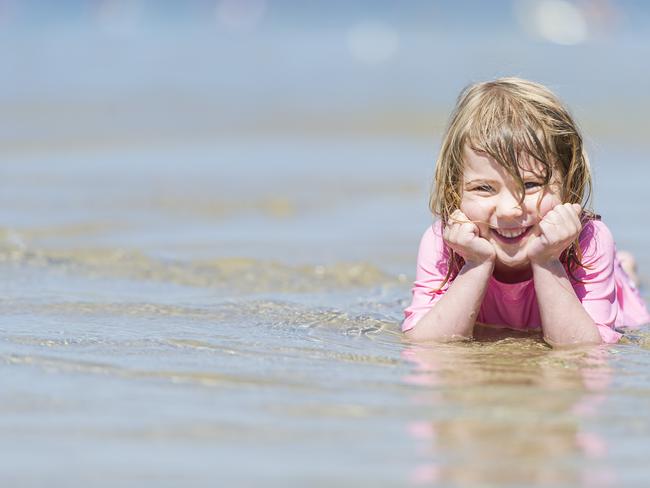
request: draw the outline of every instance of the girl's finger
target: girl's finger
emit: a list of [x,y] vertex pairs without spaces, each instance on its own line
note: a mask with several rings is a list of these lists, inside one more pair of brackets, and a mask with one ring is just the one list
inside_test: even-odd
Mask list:
[[562,205],[558,205],[546,214],[540,223],[543,222],[555,225],[559,224],[561,221],[561,217],[559,213],[559,209],[563,206]]
[[582,209],[581,205],[575,203],[571,205],[573,212],[574,216],[574,220],[580,229],[582,227],[581,217]]
[[553,232],[554,228],[555,228],[555,224],[546,220],[542,220],[539,224],[539,236],[541,237],[545,237],[548,239]]
[[464,223],[459,226],[458,237],[463,243],[467,243],[477,236],[477,230],[476,226],[472,223]]
[[471,222],[470,221],[466,215],[459,209],[457,209],[451,214],[450,218],[453,219],[454,223],[461,224],[465,224],[463,223]]
[[450,242],[457,242],[457,238],[460,225],[455,219],[450,219],[450,223],[448,227],[448,238]]
[[455,211],[451,213],[447,221],[445,228],[450,234],[458,222],[458,214],[459,210],[455,210]]
[[556,208],[556,210],[563,224],[565,225],[572,222],[572,218],[573,210],[574,209],[570,208],[571,204],[564,204]]
[[575,211],[574,204],[567,203],[562,206],[560,212],[564,220],[564,224],[570,231],[573,235],[581,229],[581,224],[578,215]]

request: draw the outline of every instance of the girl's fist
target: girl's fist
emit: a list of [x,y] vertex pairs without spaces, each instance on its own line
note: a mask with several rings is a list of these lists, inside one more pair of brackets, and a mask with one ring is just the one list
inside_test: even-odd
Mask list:
[[580,219],[581,207],[579,204],[574,204],[566,203],[564,204],[559,204],[546,214],[538,225],[538,229],[535,236],[532,237],[527,248],[527,255],[532,263],[538,263],[547,262],[554,259],[558,259],[561,254],[580,234],[582,227]]
[[451,214],[443,232],[443,238],[447,245],[457,253],[467,262],[478,264],[488,261],[494,261],[496,254],[494,247],[491,243],[484,238],[480,237],[478,226],[468,219],[468,218],[461,210],[457,209]]

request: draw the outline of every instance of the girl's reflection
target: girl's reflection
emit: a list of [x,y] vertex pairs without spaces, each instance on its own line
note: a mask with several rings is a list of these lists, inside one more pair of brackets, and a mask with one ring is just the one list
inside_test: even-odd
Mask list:
[[584,429],[589,416],[597,416],[604,400],[611,377],[606,346],[570,351],[552,350],[536,337],[511,338],[494,340],[499,331],[486,331],[482,337],[492,336],[487,340],[467,343],[407,346],[402,356],[414,365],[413,372],[403,380],[419,388],[413,399],[422,409],[424,421],[414,421],[408,427],[409,434],[415,439],[419,455],[426,460],[412,471],[411,482],[426,483],[436,481],[466,486],[514,484],[538,485],[561,484],[592,486],[609,486],[615,484],[614,472],[606,460],[607,447],[604,439],[597,434]]

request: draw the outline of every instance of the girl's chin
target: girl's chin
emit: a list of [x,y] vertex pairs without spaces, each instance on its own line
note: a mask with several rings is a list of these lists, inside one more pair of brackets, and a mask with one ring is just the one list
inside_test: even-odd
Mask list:
[[497,256],[503,257],[504,260],[510,260],[514,261],[527,260],[527,255],[526,251],[530,238],[530,232],[529,232],[517,242],[505,242],[501,239],[492,236],[489,240],[497,252]]
[[518,259],[514,259],[508,256],[505,257],[501,256],[497,253],[495,269],[494,270],[494,277],[499,281],[506,283],[516,283],[526,281],[532,279],[532,270],[530,265],[530,261],[526,258]]
[[522,269],[526,269],[530,267],[530,262],[524,250],[516,255],[508,255],[504,253],[500,253],[497,249],[496,259],[498,263],[501,267],[508,268],[515,270]]

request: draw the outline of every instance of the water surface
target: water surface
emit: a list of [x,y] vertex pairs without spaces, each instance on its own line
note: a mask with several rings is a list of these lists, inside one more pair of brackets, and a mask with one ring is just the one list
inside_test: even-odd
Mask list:
[[[82,5],[69,1],[56,8],[37,2],[9,2],[0,12],[0,86],[0,273],[0,479],[5,486],[360,486],[646,486],[650,424],[650,337],[645,329],[629,332],[620,344],[573,351],[550,350],[537,336],[492,337],[461,344],[426,346],[407,343],[398,328],[409,299],[419,238],[431,221],[426,202],[440,133],[457,92],[470,81],[515,73],[547,83],[567,100],[585,126],[596,181],[594,204],[621,246],[637,254],[642,280],[650,279],[650,242],[643,199],[649,177],[645,128],[648,76],[647,8],[637,2],[607,3],[621,21],[601,25],[589,42],[567,48],[529,37],[517,23],[510,2],[443,5],[420,2],[396,9],[387,2],[360,3],[336,10],[317,1],[302,9],[289,2],[268,2],[265,19],[253,30],[232,32],[216,24],[213,2],[185,2],[180,6],[108,1]],[[398,50],[382,64],[366,65],[349,51],[349,35],[370,20],[398,33]]]

